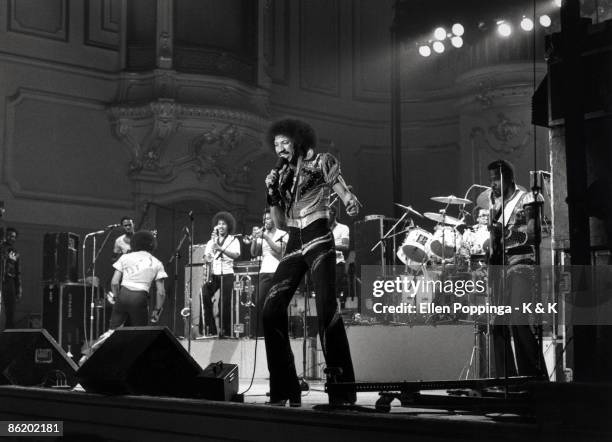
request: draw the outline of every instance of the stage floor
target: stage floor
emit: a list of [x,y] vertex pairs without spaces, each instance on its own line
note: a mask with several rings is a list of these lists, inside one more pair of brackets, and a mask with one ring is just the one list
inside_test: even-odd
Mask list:
[[[367,326],[347,326],[347,333],[357,381],[411,381],[445,379],[459,379],[465,377],[467,368],[470,368],[470,377],[474,377],[475,361],[472,357],[474,341],[474,328],[470,325],[413,326],[402,325],[371,325]],[[268,377],[264,339],[229,339],[206,338],[191,341],[191,356],[204,368],[209,364],[221,361],[238,365],[241,380],[253,378],[264,379]],[[291,338],[290,342],[299,376],[309,379],[325,379],[324,371],[325,363],[318,338]],[[190,346],[186,339],[180,339],[181,343],[186,350]]]

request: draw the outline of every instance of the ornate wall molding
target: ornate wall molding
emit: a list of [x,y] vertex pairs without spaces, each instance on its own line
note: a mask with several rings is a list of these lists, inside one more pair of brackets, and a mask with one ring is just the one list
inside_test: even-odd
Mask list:
[[90,195],[79,195],[67,193],[60,185],[56,191],[49,189],[45,191],[28,189],[28,186],[21,182],[15,174],[14,154],[16,153],[16,138],[17,111],[25,100],[31,100],[60,105],[66,105],[85,110],[104,111],[105,107],[104,103],[72,96],[25,88],[20,88],[16,94],[7,98],[5,129],[5,148],[3,160],[3,179],[14,197],[49,202],[59,202],[86,206],[126,208],[131,207],[131,202],[126,200],[101,198]]
[[[170,183],[187,170],[191,170],[198,182],[215,176],[223,189],[241,192],[250,191],[250,171],[251,165],[259,155],[264,154],[260,139],[267,121],[256,115],[237,110],[180,104],[168,99],[161,99],[144,105],[131,106],[124,104],[110,107],[108,111],[114,133],[127,149],[130,155],[129,171],[131,180],[155,183]],[[178,131],[190,138],[186,155],[164,160],[167,151],[181,148],[173,144],[173,138]]]
[[85,27],[85,45],[92,46],[118,51],[120,40],[121,12],[121,0],[85,0],[85,15],[84,19]]
[[8,22],[8,30],[19,33],[27,34],[42,38],[65,41],[68,41],[69,16],[67,0],[9,0],[8,9],[9,13]]
[[183,108],[192,104],[197,105],[204,103],[211,108],[239,109],[253,113],[263,115],[269,115],[269,93],[265,90],[247,85],[234,79],[203,75],[188,74],[166,69],[158,69],[153,71],[141,72],[125,72],[120,75],[119,89],[116,102],[120,104],[126,102],[135,107],[131,103],[148,103],[159,98],[172,99],[183,104]]

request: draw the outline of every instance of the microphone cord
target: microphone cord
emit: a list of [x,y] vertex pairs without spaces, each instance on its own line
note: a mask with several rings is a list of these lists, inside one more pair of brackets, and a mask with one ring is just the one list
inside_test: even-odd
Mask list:
[[[257,363],[257,353],[259,338],[259,317],[260,313],[259,309],[260,295],[259,288],[260,290],[261,274],[261,259],[260,260],[260,264],[258,268],[257,277],[256,299],[256,303],[255,308],[256,313],[255,317],[256,321],[256,326],[254,353],[252,373],[248,387],[243,391],[239,394],[243,395],[250,391],[253,385],[256,371]],[[264,214],[266,209],[268,209],[267,198],[268,189],[266,187],[266,198],[264,206]],[[258,256],[262,258],[263,250],[263,237],[260,251]],[[282,253],[282,243],[281,245],[281,255]]]

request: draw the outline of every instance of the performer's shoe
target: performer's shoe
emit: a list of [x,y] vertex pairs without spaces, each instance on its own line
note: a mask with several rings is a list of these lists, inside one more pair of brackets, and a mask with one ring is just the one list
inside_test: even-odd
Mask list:
[[295,408],[301,407],[301,398],[297,400],[295,400],[283,399],[274,401],[270,401],[265,403],[267,405],[274,406],[285,407],[288,401],[290,407]]
[[357,401],[356,394],[350,394],[345,396],[329,396],[329,405],[336,407],[349,407],[355,405],[356,401]]
[[301,392],[299,391],[296,393],[289,396],[291,397],[281,399],[271,398],[269,402],[266,402],[267,405],[276,406],[285,406],[289,401],[289,406],[294,408],[301,407]]

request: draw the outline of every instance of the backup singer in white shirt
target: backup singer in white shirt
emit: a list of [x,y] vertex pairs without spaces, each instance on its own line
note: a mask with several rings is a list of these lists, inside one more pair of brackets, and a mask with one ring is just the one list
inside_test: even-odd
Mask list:
[[265,299],[271,286],[272,278],[278,266],[280,258],[282,257],[288,238],[287,232],[276,228],[268,208],[264,214],[263,220],[264,226],[263,230],[258,227],[253,227],[253,234],[254,240],[251,244],[251,253],[252,257],[261,259],[261,264],[258,284],[256,296],[256,330],[252,330],[254,336],[263,336],[262,310]]
[[[203,285],[203,304],[206,330],[209,335],[231,336],[231,300],[234,276],[233,263],[240,255],[240,244],[236,237],[232,235],[235,227],[235,219],[229,212],[219,212],[213,218],[213,233],[205,248],[205,263],[211,266],[212,271],[208,281]],[[212,299],[217,289],[220,289],[219,312],[219,331],[214,319]]]

